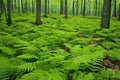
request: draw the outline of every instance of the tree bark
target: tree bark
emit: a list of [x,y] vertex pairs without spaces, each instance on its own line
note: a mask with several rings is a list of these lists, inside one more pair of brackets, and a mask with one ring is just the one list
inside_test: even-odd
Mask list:
[[23,0],[21,0],[21,5],[23,14],[25,12],[24,8],[24,4]]
[[97,1],[98,0],[95,0],[95,16],[97,16],[97,11],[98,7],[96,6],[98,6]]
[[7,20],[7,24],[9,27],[12,23],[11,16],[11,0],[7,0],[7,16],[8,16]]
[[50,0],[48,0],[48,7],[47,5],[48,10],[47,12],[49,15],[50,11]]
[[120,21],[120,2],[119,4],[118,15],[118,21]]
[[104,0],[103,9],[101,21],[101,27],[104,28],[109,28],[110,26],[110,22],[111,10],[111,0]]
[[83,16],[87,15],[86,14],[86,0],[84,0],[84,4],[83,11]]
[[98,16],[101,16],[101,0],[99,0],[98,7]]
[[44,13],[45,13],[44,17],[47,17],[47,10],[48,6],[47,8],[48,5],[47,4],[48,0],[45,0],[45,8]]
[[81,0],[81,15],[83,15],[83,0]]
[[18,0],[18,12],[20,12],[20,0]]
[[88,13],[90,17],[91,14],[91,0],[88,0],[89,4],[89,12]]
[[14,4],[15,8],[14,6],[16,12],[17,8],[16,2],[18,1],[14,0]]
[[41,17],[41,0],[36,0],[36,23],[35,21],[36,25],[41,25],[42,24]]
[[32,0],[32,13],[34,13],[34,0]]
[[60,0],[60,14],[63,14],[63,0]]
[[74,16],[75,14],[75,0],[73,0],[72,12]]
[[65,18],[68,18],[68,0],[65,0]]
[[113,17],[114,17],[118,16],[116,14],[116,0],[114,0],[114,6],[113,13]]
[[79,13],[79,0],[77,0],[76,3],[77,4],[76,11],[76,15],[80,14]]
[[1,18],[3,13],[3,0],[0,0],[0,20],[1,22]]

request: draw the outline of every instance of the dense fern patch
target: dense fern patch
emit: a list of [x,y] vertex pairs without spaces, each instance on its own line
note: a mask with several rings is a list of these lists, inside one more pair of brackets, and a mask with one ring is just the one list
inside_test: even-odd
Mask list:
[[[48,18],[42,18],[43,20],[43,24],[39,26],[34,25],[34,16],[35,15],[31,14],[31,17],[24,17],[28,14],[20,14],[21,16],[16,17],[14,21],[12,26],[8,27],[3,20],[0,23],[0,61],[0,80],[119,80],[120,78],[120,56],[120,38],[119,34],[120,28],[120,22],[116,21],[111,21],[111,28],[107,30],[108,29],[101,29],[99,25],[99,18],[92,19],[88,17],[84,18],[77,16],[66,19],[62,18],[62,15],[51,16]],[[108,66],[109,64],[113,66],[115,67],[113,68]]]

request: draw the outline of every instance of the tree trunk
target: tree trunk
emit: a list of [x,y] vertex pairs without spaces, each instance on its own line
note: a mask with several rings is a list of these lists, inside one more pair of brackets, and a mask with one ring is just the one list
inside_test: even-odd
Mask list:
[[16,12],[17,8],[16,2],[18,1],[14,0],[14,4],[15,8],[14,6]]
[[20,12],[20,0],[18,0],[18,12]]
[[3,13],[3,0],[0,0],[0,20],[1,22],[1,18]]
[[43,16],[47,17],[47,10],[48,6],[47,8],[48,5],[47,4],[48,0],[45,0],[45,11],[44,9],[45,13],[44,11],[45,15]]
[[23,14],[25,12],[24,8],[24,4],[23,0],[21,0],[21,5]]
[[76,15],[80,14],[79,13],[79,0],[77,0],[76,3],[77,4],[76,11]]
[[118,16],[116,14],[116,0],[114,0],[114,6],[113,13],[113,17],[114,17]]
[[111,10],[111,0],[104,0],[103,9],[101,21],[101,27],[104,28],[109,28],[110,24],[110,20]]
[[120,21],[120,2],[119,4],[118,15],[118,21]]
[[8,16],[7,20],[7,24],[9,27],[12,23],[11,16],[11,0],[7,0],[7,16]]
[[98,3],[97,5],[97,0],[95,0],[95,16],[97,16],[97,9]]
[[88,13],[90,17],[91,14],[91,0],[87,0],[89,1],[89,12]]
[[41,25],[42,24],[41,17],[41,0],[36,0],[36,23],[35,21],[36,25]]
[[34,0],[32,0],[32,13],[34,13]]
[[74,16],[75,14],[75,0],[73,0],[72,12]]
[[99,0],[98,7],[98,16],[102,15],[101,14],[101,0]]
[[87,15],[86,14],[86,0],[84,0],[84,4],[83,11],[83,16]]
[[63,0],[60,0],[60,14],[63,14]]
[[81,15],[83,15],[83,0],[81,0]]
[[48,0],[48,8],[47,6],[48,10],[47,12],[49,15],[50,11],[50,0]]
[[28,4],[27,0],[26,1],[24,5],[25,5],[25,12],[28,12]]
[[65,18],[68,18],[68,0],[65,0]]

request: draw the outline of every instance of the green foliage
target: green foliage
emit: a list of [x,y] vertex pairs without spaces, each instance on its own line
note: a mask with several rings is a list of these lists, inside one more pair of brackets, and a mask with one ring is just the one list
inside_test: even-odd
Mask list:
[[107,79],[114,80],[115,71],[110,69],[104,70],[104,69],[99,72],[101,73],[96,74],[96,79],[98,80],[102,80]]
[[0,64],[0,80],[11,80],[16,78],[17,73],[20,73],[18,72],[17,71],[17,70],[15,66],[11,65],[10,65],[9,61],[10,60],[4,57],[0,57],[0,61],[1,59]]
[[118,48],[117,48],[113,49],[113,50],[108,52],[108,55],[112,60],[116,61],[120,61],[120,56],[119,58],[120,54],[120,49]]
[[[13,24],[11,27],[7,27],[4,21],[0,22],[0,66],[0,76],[0,80],[101,80],[108,79],[119,80],[119,71],[115,71],[111,69],[109,69],[105,66],[103,64],[104,59],[107,55],[112,61],[110,62],[119,62],[120,60],[119,55],[120,57],[120,38],[119,33],[120,29],[120,27],[119,29],[120,23],[116,21],[111,21],[111,28],[107,30],[108,29],[100,29],[99,22],[98,18],[94,17],[90,17],[82,18],[77,16],[66,19],[62,18],[63,15],[50,15],[50,17],[46,18],[42,18],[43,24],[39,26],[34,25],[34,19],[35,15],[27,13],[28,14],[20,14],[22,13],[16,14],[16,13],[12,15],[17,17],[13,19]],[[29,14],[31,16],[26,16]],[[116,63],[118,66],[119,64]],[[20,15],[22,16],[17,16]]]
[[119,80],[120,78],[120,71],[117,71],[116,75],[115,76],[115,80]]
[[26,74],[19,79],[16,80],[66,80],[66,76],[64,76],[64,74],[58,70],[57,69],[53,69],[48,71],[44,71],[39,69],[36,69],[36,70],[30,73]]
[[30,72],[34,70],[35,68],[36,70],[36,66],[32,63],[24,63],[22,64],[18,66],[17,66],[20,71],[25,72]]
[[72,80],[94,80],[94,77],[92,73],[90,73],[86,74],[81,72],[80,74],[79,72],[79,75],[73,78],[75,79]]
[[37,60],[39,58],[37,56],[30,54],[23,54],[19,56],[17,56],[17,58],[22,59],[26,61],[28,61],[32,62]]

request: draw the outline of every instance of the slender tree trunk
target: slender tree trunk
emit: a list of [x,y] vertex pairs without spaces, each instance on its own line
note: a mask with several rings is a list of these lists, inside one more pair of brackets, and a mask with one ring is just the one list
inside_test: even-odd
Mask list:
[[9,27],[12,23],[11,16],[11,0],[7,0],[7,16],[8,16],[7,20],[7,24]]
[[34,13],[34,0],[32,0],[32,13]]
[[63,14],[63,0],[60,0],[60,14]]
[[98,16],[102,15],[101,14],[101,0],[99,0],[98,11]]
[[26,0],[25,5],[25,12],[28,12],[28,4],[27,0]]
[[83,0],[81,0],[81,15],[83,15]]
[[15,8],[14,6],[16,12],[17,9],[17,5],[16,4],[17,2],[18,1],[14,0],[14,4]]
[[65,18],[68,18],[68,0],[65,0]]
[[31,5],[29,1],[28,4],[28,12],[32,12]]
[[75,14],[75,0],[73,0],[72,12],[74,16]]
[[76,3],[77,4],[76,11],[76,15],[80,14],[79,13],[79,0],[77,0]]
[[91,14],[91,0],[87,0],[89,1],[89,12],[88,13],[90,17]]
[[14,11],[14,0],[12,0],[12,11]]
[[98,7],[96,6],[98,6],[97,1],[98,0],[95,0],[95,16],[97,16],[97,11]]
[[24,4],[23,0],[21,0],[21,5],[23,14],[25,12],[24,8]]
[[44,9],[45,13],[44,11],[45,15],[43,16],[47,17],[47,10],[48,6],[47,8],[48,5],[47,4],[48,0],[45,0],[45,11]]
[[118,16],[116,14],[116,0],[114,0],[114,6],[113,13],[113,17],[114,17]]
[[111,0],[104,0],[103,9],[101,23],[101,27],[104,28],[109,28],[110,24],[110,20],[111,12]]
[[3,13],[3,0],[0,0],[0,20],[1,22],[1,18]]
[[8,19],[7,14],[6,9],[7,11],[4,1],[3,4],[3,13],[4,11],[6,22]]
[[83,16],[87,15],[86,14],[86,0],[84,0],[84,4],[83,11]]
[[49,15],[50,7],[50,0],[48,0],[48,7],[47,5],[48,10],[47,12]]
[[36,23],[35,21],[36,25],[41,25],[42,24],[41,17],[41,0],[36,0]]
[[18,12],[20,12],[20,0],[18,0]]
[[118,21],[120,21],[120,2],[119,4],[118,15]]

